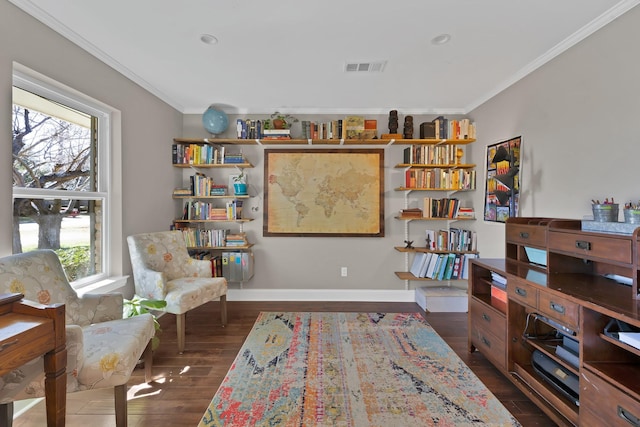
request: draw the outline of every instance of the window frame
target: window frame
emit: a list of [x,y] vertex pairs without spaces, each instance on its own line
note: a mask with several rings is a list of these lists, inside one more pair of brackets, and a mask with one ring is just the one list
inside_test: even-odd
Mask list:
[[75,281],[70,284],[77,290],[90,287],[122,275],[122,206],[121,159],[120,112],[113,108],[74,89],[18,64],[14,62],[13,75],[13,85],[51,100],[94,116],[97,120],[97,142],[98,170],[96,191],[73,191],[12,187],[12,199],[47,196],[65,199],[71,197],[89,200],[103,200],[103,207],[101,242],[101,250],[102,272]]

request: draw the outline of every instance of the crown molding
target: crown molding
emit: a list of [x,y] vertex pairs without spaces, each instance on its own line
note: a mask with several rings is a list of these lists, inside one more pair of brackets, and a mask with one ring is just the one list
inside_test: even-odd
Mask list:
[[464,114],[467,114],[484,103],[542,66],[600,29],[639,4],[640,0],[623,0],[607,11],[550,49],[545,53],[521,69],[508,79],[504,81],[482,97],[467,106],[464,110]]

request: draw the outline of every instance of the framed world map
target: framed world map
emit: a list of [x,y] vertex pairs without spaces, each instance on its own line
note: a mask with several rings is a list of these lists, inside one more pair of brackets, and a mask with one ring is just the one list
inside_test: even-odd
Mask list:
[[264,183],[265,187],[263,236],[309,237],[320,236],[347,237],[384,237],[384,149],[265,149]]

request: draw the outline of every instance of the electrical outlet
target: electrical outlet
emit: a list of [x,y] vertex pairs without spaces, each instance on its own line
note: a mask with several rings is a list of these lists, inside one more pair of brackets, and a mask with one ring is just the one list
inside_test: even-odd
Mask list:
[[341,267],[341,277],[346,277],[348,276],[348,272],[347,267]]

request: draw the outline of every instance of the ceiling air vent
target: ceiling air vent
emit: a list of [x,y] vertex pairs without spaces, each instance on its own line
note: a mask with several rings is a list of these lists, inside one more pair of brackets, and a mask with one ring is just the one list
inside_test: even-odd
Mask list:
[[347,63],[345,67],[345,72],[382,72],[387,61],[380,61],[378,62],[354,63]]

